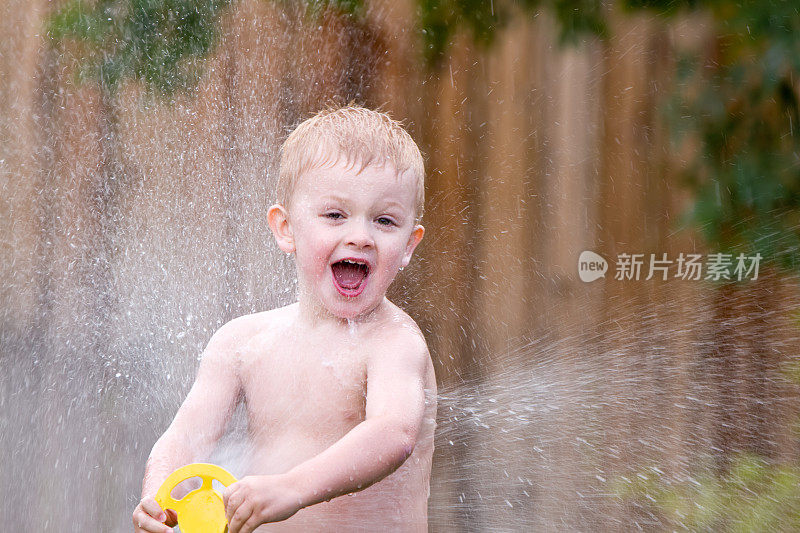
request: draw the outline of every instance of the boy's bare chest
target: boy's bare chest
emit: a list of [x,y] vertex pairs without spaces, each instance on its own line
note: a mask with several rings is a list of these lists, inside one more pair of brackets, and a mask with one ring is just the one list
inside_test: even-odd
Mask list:
[[364,419],[366,399],[366,367],[369,347],[323,340],[288,337],[284,339],[272,339],[262,347],[251,350],[243,362],[241,374],[252,433],[262,430],[275,439],[282,435],[321,441],[335,440]]

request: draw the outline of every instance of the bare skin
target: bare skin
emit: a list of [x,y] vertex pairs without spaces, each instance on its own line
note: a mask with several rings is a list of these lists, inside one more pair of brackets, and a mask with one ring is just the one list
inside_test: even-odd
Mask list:
[[[221,328],[212,338],[202,358],[196,381],[167,431],[155,444],[146,468],[141,501],[132,515],[135,532],[168,532],[176,516],[165,514],[152,497],[170,472],[185,464],[208,459],[240,399],[245,403],[248,420],[251,456],[247,476],[225,489],[224,498],[230,533],[281,531],[427,531],[427,508],[436,411],[436,385],[433,367],[423,336],[412,319],[384,296],[398,269],[406,265],[424,230],[414,223],[414,185],[383,166],[358,173],[339,164],[313,171],[318,174],[298,184],[291,210],[277,204],[269,210],[270,225],[282,250],[297,254],[299,302],[287,307],[237,318]],[[359,290],[337,287],[330,265],[345,258],[366,261],[370,272]]]
[[[163,480],[176,467],[208,457],[229,418],[218,413],[231,413],[239,394],[243,394],[247,408],[253,454],[249,476],[241,479],[239,489],[225,494],[227,507],[242,489],[271,495],[265,519],[291,517],[282,522],[261,526],[257,531],[357,530],[426,531],[428,493],[436,402],[436,387],[433,368],[423,340],[413,321],[387,299],[370,324],[307,323],[297,305],[243,317],[228,324],[214,336],[203,358],[195,384],[167,432],[155,446],[146,470],[142,505],[151,522],[145,522],[140,531],[171,531],[152,517],[162,510],[152,498]],[[197,427],[207,428],[204,434],[187,440]],[[232,533],[237,520],[253,516],[230,516]],[[355,494],[314,505],[348,492]],[[193,449],[186,449],[181,442],[193,442]],[[184,459],[168,459],[169,452],[181,450],[172,457]]]

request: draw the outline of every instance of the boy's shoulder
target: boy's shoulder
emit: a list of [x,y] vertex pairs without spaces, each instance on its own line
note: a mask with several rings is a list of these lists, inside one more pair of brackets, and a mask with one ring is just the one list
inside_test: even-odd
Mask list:
[[240,316],[229,321],[219,328],[210,341],[209,346],[214,345],[227,351],[242,353],[256,339],[262,340],[281,331],[285,330],[286,326],[291,323],[296,312],[296,303],[279,308]]
[[415,321],[406,312],[396,305],[387,300],[389,305],[388,310],[388,319],[384,323],[380,325],[380,337],[382,343],[403,345],[408,348],[419,350],[427,353],[427,344],[424,336],[421,330]]

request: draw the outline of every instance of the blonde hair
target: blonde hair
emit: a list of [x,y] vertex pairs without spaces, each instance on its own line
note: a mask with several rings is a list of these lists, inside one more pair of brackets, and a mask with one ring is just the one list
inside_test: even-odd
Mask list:
[[287,206],[299,177],[308,170],[330,163],[334,163],[341,157],[358,168],[358,172],[372,164],[391,164],[399,175],[409,171],[417,184],[415,212],[417,221],[421,218],[424,204],[424,164],[420,150],[401,123],[391,118],[386,113],[350,105],[345,107],[324,109],[295,128],[282,145],[277,190],[278,202]]

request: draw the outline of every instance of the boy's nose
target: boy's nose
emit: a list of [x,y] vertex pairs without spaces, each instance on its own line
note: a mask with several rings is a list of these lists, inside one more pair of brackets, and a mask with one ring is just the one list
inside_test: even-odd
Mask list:
[[359,248],[374,247],[374,241],[369,230],[364,223],[355,223],[357,224],[352,224],[347,235],[347,244]]

